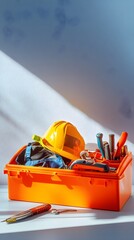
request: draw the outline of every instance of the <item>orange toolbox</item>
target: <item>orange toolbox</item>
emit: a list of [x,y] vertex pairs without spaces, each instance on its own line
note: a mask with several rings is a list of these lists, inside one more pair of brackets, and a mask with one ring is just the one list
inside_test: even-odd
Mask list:
[[9,199],[14,200],[47,203],[59,205],[73,206],[77,207],[99,209],[107,210],[120,211],[124,205],[130,197],[132,192],[132,153],[128,152],[126,156],[120,161],[115,161],[109,160],[109,166],[116,167],[116,172],[104,172],[90,171],[75,169],[65,169],[53,168],[41,167],[18,165],[15,160],[17,156],[25,147],[24,145],[22,148],[18,150],[8,163],[6,164],[4,169],[4,173],[8,175],[8,193]]

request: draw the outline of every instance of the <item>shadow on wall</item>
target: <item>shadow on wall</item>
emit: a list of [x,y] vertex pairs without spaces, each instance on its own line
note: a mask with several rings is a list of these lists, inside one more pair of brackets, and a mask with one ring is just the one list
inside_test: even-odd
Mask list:
[[[133,78],[134,74],[132,65],[134,57],[133,32],[133,12],[134,2],[132,1],[122,4],[121,0],[108,2],[84,1],[58,0],[52,3],[48,0],[42,1],[30,1],[12,0],[12,4],[7,0],[0,3],[0,42],[1,50],[17,62],[23,66],[62,95],[72,105],[84,112],[88,117],[99,123],[105,128],[110,129],[118,134],[125,130],[129,132],[129,141],[134,142],[133,126],[134,118],[134,111],[133,104],[134,100],[133,89]],[[22,98],[26,96],[26,92]]]
[[[1,81],[1,82],[0,83],[0,129],[2,140],[0,143],[1,155],[0,167],[1,171],[1,183],[5,183],[7,179],[3,174],[3,169],[5,165],[19,148],[27,143],[32,141],[32,135],[35,134],[42,136],[46,130],[47,130],[51,123],[58,120],[64,120],[72,122],[76,126],[83,137],[86,143],[96,143],[96,133],[101,131],[104,135],[104,139],[108,141],[108,135],[112,130],[105,128],[90,118],[72,105],[58,93],[45,83],[3,53],[0,52]],[[128,140],[128,147],[131,152],[133,149],[133,144]],[[115,132],[115,136],[116,142],[119,137]]]

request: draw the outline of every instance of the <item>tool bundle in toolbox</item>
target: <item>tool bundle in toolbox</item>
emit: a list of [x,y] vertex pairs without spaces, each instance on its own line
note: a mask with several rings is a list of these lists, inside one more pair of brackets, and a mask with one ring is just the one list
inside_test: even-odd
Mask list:
[[115,144],[114,134],[109,134],[109,141],[103,141],[103,133],[96,133],[97,147],[93,152],[85,148],[85,143],[84,139],[75,126],[69,122],[63,121],[57,121],[51,125],[42,137],[35,135],[32,136],[32,141],[19,149],[4,168],[4,173],[8,175],[8,191],[9,199],[16,200],[39,202],[47,202],[51,204],[57,204],[71,206],[110,210],[120,211],[131,195],[132,181],[132,153],[128,151],[126,143],[128,135],[128,132],[122,132],[120,137],[116,145]]

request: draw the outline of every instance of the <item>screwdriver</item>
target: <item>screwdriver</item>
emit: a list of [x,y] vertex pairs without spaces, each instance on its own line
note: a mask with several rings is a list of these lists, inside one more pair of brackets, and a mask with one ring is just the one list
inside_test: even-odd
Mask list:
[[102,133],[98,133],[96,134],[97,140],[97,144],[99,149],[101,153],[103,158],[105,158],[105,154],[104,149],[102,138],[103,138],[103,134]]
[[128,135],[128,133],[126,132],[122,132],[120,137],[117,143],[117,148],[114,154],[113,160],[114,158],[115,160],[119,158],[120,156],[122,146],[124,145],[127,139]]
[[115,135],[113,134],[109,134],[109,142],[110,154],[110,156],[111,154],[110,159],[113,159],[114,152],[115,144]]
[[27,218],[36,214],[43,213],[41,212],[46,212],[50,210],[51,206],[50,204],[42,204],[42,205],[29,209],[25,211],[19,212],[18,214],[11,216],[11,217],[4,220],[1,222],[13,223],[20,220]]
[[110,155],[110,148],[108,143],[106,144],[105,144],[104,148],[105,154],[105,158],[109,160],[111,158]]
[[123,157],[128,154],[128,149],[127,145],[123,145],[125,146],[122,146],[121,151],[121,156]]

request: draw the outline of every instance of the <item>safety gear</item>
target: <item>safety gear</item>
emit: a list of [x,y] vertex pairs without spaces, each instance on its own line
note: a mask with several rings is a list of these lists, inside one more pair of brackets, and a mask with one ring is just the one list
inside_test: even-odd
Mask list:
[[53,168],[67,168],[67,167],[64,162],[64,161],[60,155],[56,154],[55,154],[49,150],[44,148],[37,142],[32,143],[28,143],[28,144],[17,157],[16,159],[16,163],[20,165],[31,166],[39,166]]
[[79,132],[78,131],[76,127],[69,122],[63,121],[59,121],[55,122],[51,125],[43,136],[42,138],[36,135],[32,135],[34,140],[39,142],[43,147],[47,148],[57,154],[61,155],[61,156],[71,160],[75,160],[79,158],[80,158],[80,152],[85,149],[85,142],[83,138]]

